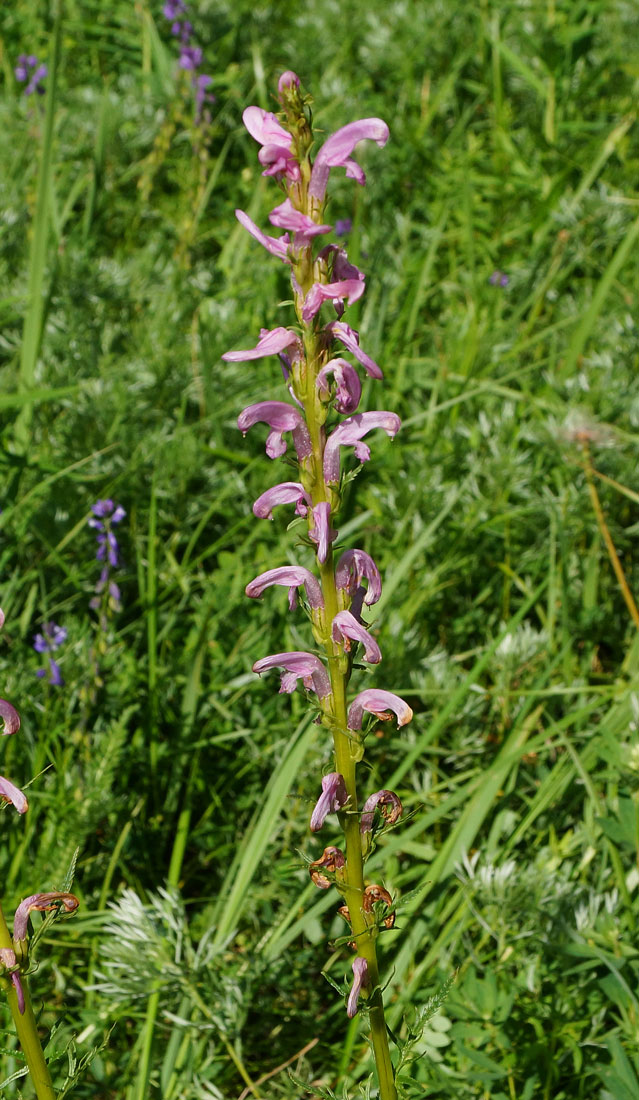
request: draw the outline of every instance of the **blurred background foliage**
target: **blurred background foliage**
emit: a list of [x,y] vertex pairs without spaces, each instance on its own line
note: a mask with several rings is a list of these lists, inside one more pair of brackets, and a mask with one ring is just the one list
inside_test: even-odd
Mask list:
[[[258,656],[310,644],[305,624],[276,592],[258,604],[245,600],[244,585],[264,568],[309,558],[280,514],[272,525],[253,519],[252,500],[287,473],[271,469],[258,430],[242,442],[234,422],[244,404],[283,394],[277,363],[222,364],[223,350],[254,345],[259,329],[291,322],[285,271],[237,226],[236,206],[264,225],[279,191],[259,174],[255,144],[240,124],[246,104],[273,109],[277,75],[291,67],[314,96],[314,125],[325,134],[358,117],[381,116],[392,130],[386,149],[364,148],[365,190],[335,172],[329,219],[350,218],[349,257],[367,271],[367,296],[346,316],[385,371],[385,383],[365,383],[362,407],[396,409],[404,425],[395,443],[375,439],[372,459],[348,488],[340,540],[373,553],[386,582],[375,626],[385,659],[373,682],[408,697],[417,715],[408,729],[372,740],[364,786],[397,788],[411,816],[378,845],[370,870],[398,899],[398,921],[383,950],[391,1028],[415,1055],[401,1072],[405,1097],[638,1099],[639,651],[637,631],[601,534],[604,518],[631,594],[639,591],[636,461],[639,424],[637,50],[637,5],[599,0],[462,0],[190,2],[189,14],[216,100],[205,125],[194,125],[192,92],[160,3],[17,0],[0,13],[0,236],[1,598],[7,621],[2,637],[2,693],[21,710],[23,730],[3,746],[2,773],[30,788],[27,818],[5,813],[0,869],[7,912],[27,893],[60,887],[75,856],[80,915],[43,934],[32,984],[58,1077],[79,1097],[172,1098],[302,1097],[304,1083],[369,1096],[370,1053],[321,970],[341,984],[350,967],[344,947],[328,953],[325,941],[343,935],[334,897],[313,891],[299,853],[314,853],[306,825],[330,748],[299,695],[284,698],[250,672]],[[119,528],[121,611],[108,607],[105,621],[88,608],[101,570],[87,518],[96,499],[112,498],[128,512]],[[52,619],[69,631],[58,658],[65,686],[38,677],[33,635]],[[49,63],[45,97],[26,96],[13,71],[22,52]],[[9,1029],[2,1041],[4,1080],[21,1070]],[[448,998],[427,1021],[429,999],[456,973]],[[32,1095],[20,1078],[6,1085],[7,1096]]]

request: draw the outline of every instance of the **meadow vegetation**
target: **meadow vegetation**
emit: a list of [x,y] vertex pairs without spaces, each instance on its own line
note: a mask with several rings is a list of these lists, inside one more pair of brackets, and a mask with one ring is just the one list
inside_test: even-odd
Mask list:
[[[632,594],[638,594],[639,294],[638,11],[624,0],[390,0],[276,0],[192,0],[189,11],[216,102],[195,126],[192,89],[159,1],[17,0],[0,13],[0,272],[0,406],[2,497],[0,517],[1,691],[22,713],[21,735],[4,739],[1,773],[27,789],[30,808],[24,819],[5,809],[0,864],[3,904],[9,914],[28,893],[72,888],[82,903],[77,914],[42,930],[31,987],[58,1086],[78,1098],[298,1100],[312,1084],[367,1097],[371,1054],[321,970],[342,983],[345,948],[327,959],[326,940],[344,935],[334,900],[311,885],[303,858],[319,772],[332,769],[328,741],[299,694],[284,697],[250,671],[258,655],[308,646],[281,594],[260,603],[245,599],[246,582],[297,553],[284,517],[258,523],[250,506],[270,482],[261,438],[239,436],[236,416],[249,402],[283,397],[277,362],[222,363],[224,350],[252,346],[259,328],[289,324],[285,274],[233,218],[237,206],[262,225],[274,200],[240,116],[249,103],[271,110],[278,74],[293,68],[316,99],[315,125],[328,133],[352,119],[378,115],[391,129],[384,155],[363,146],[362,163],[376,162],[363,192],[347,180],[334,188],[331,219],[350,219],[349,258],[367,271],[367,295],[348,317],[385,373],[383,407],[399,412],[404,426],[395,442],[376,438],[372,460],[349,486],[352,508],[340,531],[374,556],[386,581],[377,619],[385,679],[416,711],[413,724],[372,746],[370,790],[389,786],[401,795],[406,817],[380,844],[370,866],[398,900],[397,931],[387,932],[389,1024],[416,1056],[403,1073],[405,1096],[443,1100],[639,1100],[639,641]],[[108,498],[127,512],[117,527],[120,561],[102,592],[91,506]],[[30,1097],[7,1011],[2,1008],[2,1095]],[[45,95],[27,95],[13,72],[21,53],[48,62]],[[67,631],[54,656],[64,683],[49,683],[48,654],[33,649],[34,636],[52,621]],[[454,975],[447,997],[420,1032],[419,1016]]]

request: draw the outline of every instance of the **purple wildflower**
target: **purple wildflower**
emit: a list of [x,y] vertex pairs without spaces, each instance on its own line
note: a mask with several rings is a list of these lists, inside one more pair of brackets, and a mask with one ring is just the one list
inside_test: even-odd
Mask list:
[[370,377],[381,380],[383,376],[381,369],[376,362],[359,347],[359,334],[342,321],[335,321],[329,323],[325,328],[326,333],[332,338],[339,340],[355,357],[364,368]]
[[337,219],[335,225],[335,232],[337,237],[345,237],[349,235],[352,230],[352,221],[349,217],[344,219]]
[[309,531],[309,537],[317,546],[317,560],[323,565],[326,561],[330,544],[337,538],[338,532],[330,526],[330,505],[326,502],[319,502],[312,510],[314,525]]
[[110,580],[110,570],[119,566],[120,562],[118,541],[111,527],[119,524],[126,515],[124,508],[119,505],[115,505],[112,499],[100,499],[90,508],[93,514],[88,521],[88,525],[97,531],[97,544],[96,559],[104,563],[99,579],[94,589],[95,594],[90,603],[90,607],[95,610],[99,610],[103,591],[107,588],[112,601],[112,605],[115,610],[120,610],[120,591],[118,586]]
[[489,283],[492,285],[498,285],[504,289],[509,283],[509,277],[504,273],[498,270],[494,270],[489,279]]
[[357,1014],[358,1008],[358,1001],[361,990],[368,985],[368,966],[365,958],[358,956],[352,961],[352,968],[354,977],[353,982],[347,1003],[347,1017],[352,1018]]
[[201,48],[196,46],[182,45],[179,61],[179,66],[183,69],[189,71],[193,71],[198,68],[202,61],[203,54]]
[[[43,626],[42,632],[34,635],[33,647],[36,652],[42,654],[50,654],[56,651],[67,639],[67,629],[53,622],[49,622]],[[48,660],[49,684],[62,687],[64,683],[59,666],[56,660],[49,656]],[[46,668],[41,668],[36,671],[37,678],[44,678],[47,674]]]
[[317,387],[322,399],[330,399],[330,388],[327,380],[329,375],[333,374],[336,387],[334,402],[336,410],[342,414],[349,415],[355,412],[359,404],[362,389],[360,380],[355,368],[345,360],[337,357],[322,367],[317,376]]
[[295,689],[297,679],[301,678],[306,689],[314,691],[321,700],[331,693],[331,684],[324,665],[315,655],[304,652],[295,651],[271,655],[256,662],[253,666],[253,672],[260,674],[273,668],[282,668],[280,693],[292,693]]
[[285,566],[269,570],[261,574],[247,585],[245,591],[247,596],[254,598],[260,597],[265,589],[273,585],[283,585],[289,587],[289,607],[294,608],[296,601],[296,591],[298,587],[304,586],[309,606],[314,609],[323,608],[324,604],[321,587],[316,577],[308,570],[302,567],[294,566]]
[[[299,336],[291,330],[283,327],[279,327],[273,330],[261,329],[260,338],[255,348],[246,350],[226,352],[220,357],[224,360],[234,362],[242,362],[265,357],[274,354],[278,354],[289,348],[301,350],[301,342]],[[241,212],[236,211],[236,216]]]
[[328,814],[342,809],[348,801],[348,794],[343,776],[339,773],[330,773],[322,778],[322,792],[313,810],[310,822],[310,830],[315,833],[321,829]]
[[[12,803],[18,812],[22,814],[28,810],[28,802],[22,791],[4,777],[0,777],[0,798]],[[17,710],[7,701],[0,698],[0,717],[3,721],[2,735],[11,735],[17,732],[20,727],[20,720]]]
[[301,177],[300,166],[291,153],[292,137],[280,124],[274,114],[256,106],[250,106],[244,110],[242,118],[245,126],[249,133],[261,146],[257,159],[266,168],[262,175],[282,175],[292,182],[298,181]]
[[[341,556],[337,564],[335,576],[337,589],[344,591],[354,599],[361,590],[364,602],[368,607],[380,600],[382,588],[380,573],[373,559],[365,552],[359,549],[352,549],[344,552]],[[367,582],[367,590],[365,596],[362,584],[364,578]]]
[[186,13],[186,5],[185,0],[166,0],[163,9],[163,14],[168,21],[172,21],[176,19],[181,15]]
[[354,415],[341,422],[327,439],[324,455],[324,476],[327,483],[338,483],[340,478],[340,461],[339,450],[340,446],[353,446],[357,457],[362,463],[370,459],[370,449],[362,440],[363,436],[375,428],[382,428],[392,440],[401,427],[401,422],[397,414],[385,411],[371,411]]
[[44,94],[43,82],[48,74],[48,69],[46,64],[40,63],[35,55],[27,55],[21,54],[18,59],[18,63],[14,71],[17,79],[21,82],[28,82],[24,90],[25,97],[35,93],[40,95]]

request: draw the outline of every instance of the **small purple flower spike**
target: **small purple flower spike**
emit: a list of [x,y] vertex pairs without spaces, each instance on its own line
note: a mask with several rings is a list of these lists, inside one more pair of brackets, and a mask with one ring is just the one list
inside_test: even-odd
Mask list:
[[265,357],[283,352],[286,348],[301,349],[301,343],[297,334],[287,328],[279,327],[273,330],[261,329],[260,338],[255,348],[251,349],[224,353],[220,358],[232,362],[242,362]]
[[289,586],[289,604],[292,609],[295,605],[295,597],[296,589],[303,585],[309,605],[312,609],[323,608],[324,604],[321,587],[316,577],[308,570],[302,567],[294,566],[285,566],[269,570],[261,574],[248,584],[245,589],[246,595],[252,598],[257,598],[261,596],[265,589],[273,585]]
[[296,482],[283,482],[262,493],[253,506],[253,512],[257,518],[273,519],[272,509],[280,504],[295,503],[295,510],[298,515],[304,516],[311,505],[311,499],[302,485]]
[[318,205],[323,203],[331,167],[346,167],[346,175],[361,184],[365,184],[365,175],[360,166],[350,157],[356,146],[363,139],[373,140],[382,148],[389,138],[389,129],[385,122],[377,118],[370,118],[354,121],[339,129],[326,140],[317,153],[313,167],[309,187],[309,195]]
[[324,453],[324,475],[327,483],[338,483],[340,478],[340,459],[339,450],[340,446],[353,446],[357,457],[362,463],[370,459],[370,448],[360,440],[370,431],[377,428],[383,429],[392,440],[401,427],[401,421],[395,413],[384,411],[373,411],[363,413],[357,413],[343,421],[336,427],[327,440]]
[[323,699],[331,693],[331,683],[325,668],[321,661],[315,655],[304,652],[295,651],[271,655],[256,662],[253,666],[253,671],[258,674],[274,668],[281,668],[285,670],[281,677],[280,693],[292,693],[295,689],[297,679],[301,678],[306,689],[315,691],[319,699]]
[[299,410],[283,402],[275,401],[265,401],[256,403],[244,409],[238,418],[238,427],[244,436],[252,426],[259,422],[266,422],[272,429],[268,436],[266,446],[266,454],[272,459],[282,456],[287,449],[283,434],[290,429],[298,457],[300,461],[312,454],[312,445],[305,419]]
[[338,532],[330,526],[330,505],[325,502],[321,502],[312,509],[314,521],[314,526],[309,531],[309,537],[313,542],[317,544],[317,555],[318,561],[323,565],[326,561],[330,544],[336,539]]
[[348,801],[348,795],[343,776],[339,773],[330,773],[322,778],[322,792],[314,808],[310,821],[310,828],[311,832],[317,832],[321,829],[328,814],[342,809]]
[[380,599],[382,588],[380,573],[374,561],[367,553],[359,549],[352,549],[344,552],[338,561],[335,575],[337,588],[347,592],[353,599],[362,587],[362,580],[367,579],[368,589],[362,601],[369,607]]
[[413,711],[405,701],[393,693],[379,689],[366,689],[358,694],[350,705],[348,713],[348,728],[353,731],[361,729],[364,711],[371,713],[381,720],[389,720],[391,711],[395,714],[400,727],[409,723],[413,716]]
[[[10,976],[15,989],[18,1007],[20,1015],[24,1015],[25,1007],[24,992],[21,983],[19,970],[17,969],[11,971]],[[0,962],[8,971],[12,968],[17,968],[17,961],[15,953],[11,948],[0,948]]]
[[350,644],[351,640],[361,643],[364,647],[364,660],[373,665],[382,661],[382,654],[376,641],[364,626],[346,609],[337,614],[333,620],[332,629],[332,637],[335,642],[341,642],[346,652],[350,651]]
[[13,937],[14,941],[20,942],[26,939],[29,914],[32,911],[44,911],[56,909],[61,906],[69,913],[74,912],[79,906],[79,899],[71,893],[56,891],[29,896],[21,902],[15,913],[14,920]]
[[352,967],[354,977],[353,982],[347,1003],[347,1017],[352,1018],[357,1014],[358,1008],[358,1001],[361,990],[368,985],[368,968],[367,961],[363,958],[359,956],[353,960]]
[[378,807],[381,814],[387,824],[394,824],[399,818],[403,811],[401,800],[394,792],[387,790],[380,790],[369,796],[362,808],[360,823],[360,830],[362,834],[372,831],[376,807]]
[[343,219],[337,219],[335,225],[335,232],[337,237],[339,238],[348,236],[352,230],[352,222],[351,218],[347,218]]

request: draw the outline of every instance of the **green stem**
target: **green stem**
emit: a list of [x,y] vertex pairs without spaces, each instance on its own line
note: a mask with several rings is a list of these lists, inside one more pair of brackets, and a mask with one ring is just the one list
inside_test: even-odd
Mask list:
[[[381,1100],[397,1100],[380,982],[375,940],[376,928],[362,908],[364,889],[364,858],[359,824],[356,776],[360,745],[347,731],[347,705],[346,690],[350,672],[344,671],[344,656],[331,639],[331,624],[339,609],[332,550],[329,546],[326,562],[318,564],[324,602],[324,642],[332,688],[333,710],[332,714],[334,747],[337,771],[343,776],[349,797],[348,811],[341,816],[345,837],[346,863],[340,885],[348,907],[358,955],[366,960],[370,995],[368,1001],[372,1043],[378,1074]],[[305,342],[307,353],[307,370],[305,412],[313,449],[314,484],[311,489],[313,505],[330,500],[331,493],[323,478],[323,435],[316,411],[315,365],[317,361],[316,339],[307,329]],[[313,522],[309,512],[309,523]]]
[[[24,997],[24,1012],[20,1013],[16,990],[12,983],[8,991],[8,1001],[18,1036],[27,1064],[34,1089],[38,1100],[55,1100],[56,1095],[42,1048],[30,999],[26,977],[20,976]],[[0,906],[0,947],[13,951],[14,945],[4,915]]]

